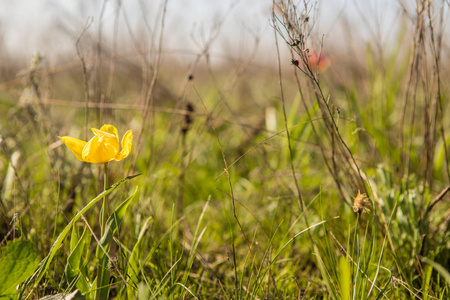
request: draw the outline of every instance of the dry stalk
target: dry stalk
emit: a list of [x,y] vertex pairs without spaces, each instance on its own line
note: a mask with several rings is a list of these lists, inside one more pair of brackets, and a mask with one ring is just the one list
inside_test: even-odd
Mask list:
[[75,44],[78,57],[81,63],[84,84],[85,118],[85,140],[88,140],[89,124],[89,95],[90,97],[89,86],[88,77],[86,63],[84,56],[81,52],[79,46],[81,39],[90,26],[93,22],[93,18],[88,18],[83,29],[81,33],[77,39]]
[[[334,108],[330,103],[330,99],[324,95],[319,80],[319,72],[315,70],[311,64],[309,55],[310,51],[308,44],[314,26],[314,22],[310,16],[315,7],[304,0],[302,9],[297,8],[291,0],[282,0],[277,3],[276,7],[278,11],[273,13],[273,25],[277,33],[288,45],[292,54],[292,62],[296,70],[302,73],[307,79],[306,84],[312,92],[315,98],[321,113],[323,120],[324,132],[319,132],[320,129],[313,125],[313,131],[320,147],[325,163],[337,186],[342,196],[342,200],[349,204],[351,195],[358,190],[368,193],[361,171],[351,151],[344,140],[340,132],[338,125],[338,120],[340,116],[340,112],[338,108]],[[296,74],[297,83],[303,105],[310,119],[309,108],[304,98],[300,77]],[[332,148],[331,156],[326,155],[326,145]],[[351,167],[356,166],[356,171]]]

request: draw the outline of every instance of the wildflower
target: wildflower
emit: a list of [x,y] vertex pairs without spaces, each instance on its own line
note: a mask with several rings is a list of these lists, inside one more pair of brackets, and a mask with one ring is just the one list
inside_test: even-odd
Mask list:
[[323,53],[318,53],[312,50],[311,51],[309,55],[309,59],[311,66],[313,69],[317,69],[320,71],[325,71],[332,63],[331,59],[327,54]]
[[352,210],[356,213],[365,213],[370,212],[371,205],[369,200],[368,196],[364,193],[361,194],[359,190],[358,192],[358,194],[355,198],[353,203]]
[[92,139],[87,142],[67,136],[59,137],[74,154],[81,161],[92,163],[105,163],[114,160],[119,161],[127,157],[131,151],[132,145],[133,135],[131,130],[126,132],[121,142],[122,150],[120,150],[119,137],[117,129],[112,125],[105,124],[99,129],[91,128],[95,135]]
[[[306,57],[305,58],[309,61],[309,65],[314,72],[317,71],[324,71],[328,69],[332,64],[332,60],[331,57],[326,54],[322,52],[318,53],[311,49],[307,49],[305,52]],[[301,62],[305,63],[301,55],[296,57],[291,60],[291,64],[297,67],[299,67]]]

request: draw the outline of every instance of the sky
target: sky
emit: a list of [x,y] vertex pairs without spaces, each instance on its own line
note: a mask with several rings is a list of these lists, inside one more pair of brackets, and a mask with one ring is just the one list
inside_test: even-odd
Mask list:
[[[211,50],[216,57],[249,53],[253,48],[257,36],[260,40],[258,55],[265,59],[274,53],[274,33],[270,23],[272,0],[168,0],[166,13],[164,37],[164,51],[168,53],[197,53],[214,31],[215,26],[223,20],[221,30]],[[10,55],[29,60],[37,50],[48,59],[55,62],[62,57],[76,56],[75,43],[87,22],[91,17],[93,21],[87,32],[93,37],[97,36],[102,5],[106,7],[101,19],[104,39],[114,36],[115,9],[117,6],[118,0],[101,1],[87,0],[68,1],[62,0],[0,0],[0,35],[2,46]],[[397,1],[381,0],[325,0],[318,2],[320,14],[315,26],[318,36],[324,38],[324,46],[333,45],[350,35],[357,39],[370,38],[379,32],[379,39],[387,41],[397,23],[395,15],[398,11]],[[143,36],[158,36],[161,19],[163,0],[124,0],[122,4],[118,27],[119,37],[118,42],[123,51],[133,51],[133,39],[140,41]]]

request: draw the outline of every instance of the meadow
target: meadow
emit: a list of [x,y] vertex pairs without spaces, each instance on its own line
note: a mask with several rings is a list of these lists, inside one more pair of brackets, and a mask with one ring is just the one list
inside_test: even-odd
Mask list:
[[[181,62],[165,58],[162,46],[167,1],[163,1],[146,48],[142,37],[130,35],[136,43],[133,55],[121,52],[120,40],[99,42],[101,33],[89,19],[74,40],[75,57],[51,68],[38,53],[21,73],[10,63],[0,68],[0,299],[262,299],[450,299],[450,192],[449,46],[446,41],[449,4],[445,1],[418,0],[403,7],[402,26],[388,47],[375,39],[356,49],[353,45],[335,52],[314,29],[317,8],[313,1],[277,1],[268,20],[276,37],[273,48],[277,54],[271,64],[263,64],[252,54],[218,64],[211,61],[210,48],[222,31],[221,22],[205,38],[199,51]],[[87,155],[74,140],[57,138],[66,136],[93,143]]]

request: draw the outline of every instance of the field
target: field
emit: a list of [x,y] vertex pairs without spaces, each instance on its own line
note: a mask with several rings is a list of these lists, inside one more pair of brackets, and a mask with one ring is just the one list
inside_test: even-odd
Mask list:
[[320,6],[316,2],[279,0],[267,18],[273,32],[273,62],[263,63],[253,52],[218,62],[210,49],[227,23],[220,21],[203,36],[197,53],[178,59],[168,59],[163,47],[167,1],[160,1],[150,36],[128,34],[133,43],[123,50],[118,33],[110,40],[101,36],[101,24],[89,19],[73,40],[74,56],[53,67],[38,53],[23,71],[5,57],[0,73],[0,299],[68,299],[450,299],[450,137],[448,13],[448,1],[398,1],[403,20],[392,41],[385,44],[374,36],[371,41],[355,48],[349,38],[344,47],[334,47],[314,27]]

